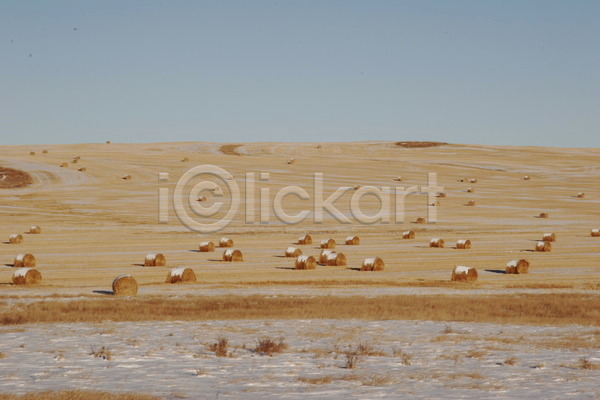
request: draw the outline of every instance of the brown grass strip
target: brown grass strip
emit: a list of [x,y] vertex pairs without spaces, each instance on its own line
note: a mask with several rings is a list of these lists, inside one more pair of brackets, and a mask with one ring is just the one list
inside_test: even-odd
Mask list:
[[159,397],[143,394],[134,393],[116,394],[107,392],[76,390],[66,390],[62,391],[53,391],[33,392],[21,395],[11,394],[0,394],[0,400],[159,400]]
[[221,146],[219,150],[224,154],[227,155],[234,155],[239,156],[242,154],[238,152],[237,153],[236,149],[241,146],[243,145],[241,144],[225,144]]
[[13,169],[12,168],[0,167],[0,188],[18,188],[22,187],[27,186],[33,183],[33,178],[28,173],[21,170]]
[[261,319],[354,319],[377,320],[420,320],[482,322],[520,324],[559,325],[575,324],[600,326],[600,295],[555,293],[551,294],[525,294],[517,296],[491,295],[470,296],[434,295],[419,296],[409,295],[382,296],[371,298],[359,296],[351,297],[339,297],[327,296],[309,297],[289,296],[285,297],[249,296],[198,296],[175,299],[160,296],[129,298],[86,299],[65,301],[41,301],[13,306],[0,310],[0,325],[13,325],[35,323],[95,323],[107,321],[174,321]]

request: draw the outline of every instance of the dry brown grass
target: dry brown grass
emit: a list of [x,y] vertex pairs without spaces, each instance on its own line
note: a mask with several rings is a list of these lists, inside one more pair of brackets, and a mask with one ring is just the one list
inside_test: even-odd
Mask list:
[[112,358],[112,354],[110,349],[104,346],[97,350],[93,348],[92,349],[90,355],[91,355],[97,358],[101,358],[105,360],[110,361]]
[[264,355],[272,356],[273,354],[283,352],[287,348],[287,344],[285,342],[284,338],[279,338],[277,341],[269,337],[263,337],[258,340],[255,348],[255,352]]
[[0,400],[159,400],[160,398],[155,396],[137,393],[126,393],[120,394],[96,391],[72,390],[65,390],[63,391],[52,391],[34,392],[21,395],[9,394],[0,394]]
[[320,384],[327,384],[331,383],[334,379],[334,377],[330,376],[321,376],[319,377],[299,377],[297,380],[300,382],[317,385]]
[[215,343],[210,346],[210,350],[214,352],[217,357],[225,357],[230,356],[229,352],[228,351],[229,340],[227,337],[221,336],[217,339],[217,343]]
[[554,293],[550,294],[521,294],[516,302],[513,296],[496,295],[478,296],[476,303],[470,296],[436,295],[417,296],[407,295],[379,296],[376,301],[360,296],[349,297],[319,296],[310,298],[293,296],[271,297],[258,295],[246,296],[192,296],[176,299],[159,296],[139,298],[94,298],[68,301],[48,300],[16,305],[0,309],[0,325],[14,325],[30,323],[68,323],[116,321],[180,320],[185,321],[250,319],[319,319],[414,320],[481,322],[516,324],[534,324],[556,326],[575,324],[600,326],[600,295],[573,293]]
[[514,365],[516,364],[517,360],[517,358],[515,357],[510,357],[505,360],[504,359],[503,365],[515,366]]
[[23,187],[29,185],[33,183],[33,178],[27,173],[21,170],[13,169],[12,168],[0,167],[0,175],[5,177],[0,182],[0,188],[16,188]]

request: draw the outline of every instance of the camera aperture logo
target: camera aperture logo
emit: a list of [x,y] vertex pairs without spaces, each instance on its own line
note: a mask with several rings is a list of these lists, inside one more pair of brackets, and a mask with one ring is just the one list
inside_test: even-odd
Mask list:
[[[180,222],[190,230],[202,233],[212,233],[220,231],[231,224],[239,214],[242,199],[245,205],[243,223],[269,225],[276,218],[277,223],[290,225],[301,223],[312,215],[312,222],[316,224],[323,223],[327,214],[341,224],[376,224],[403,223],[406,197],[415,194],[427,194],[427,219],[429,223],[437,223],[437,209],[434,198],[445,189],[437,185],[437,173],[428,173],[427,185],[422,187],[413,186],[409,187],[343,186],[336,188],[329,196],[325,197],[324,183],[325,178],[323,173],[313,173],[311,193],[301,186],[296,185],[284,186],[271,199],[271,187],[257,187],[257,183],[270,181],[270,172],[246,172],[242,183],[245,189],[242,196],[239,184],[227,170],[214,165],[200,165],[187,170],[178,180],[170,197],[170,188],[159,188],[159,223],[168,223],[171,202],[176,215]],[[309,207],[293,213],[285,208],[283,200],[289,196],[293,196],[304,202],[311,202]],[[379,201],[379,208],[376,213],[365,213],[361,207],[361,199],[366,196],[373,196]],[[349,202],[349,213],[342,213],[336,204],[346,192],[352,192]],[[169,173],[159,173],[159,182],[169,182]]]

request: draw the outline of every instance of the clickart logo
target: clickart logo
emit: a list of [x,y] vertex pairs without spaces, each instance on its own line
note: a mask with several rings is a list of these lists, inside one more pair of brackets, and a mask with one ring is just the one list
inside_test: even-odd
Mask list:
[[[271,188],[256,186],[270,180],[270,172],[247,172],[242,179],[237,180],[225,169],[212,165],[200,165],[187,170],[178,180],[172,192],[169,188],[159,188],[159,223],[168,223],[171,202],[176,215],[180,222],[191,230],[203,233],[217,232],[228,226],[239,216],[242,199],[244,203],[244,217],[239,219],[244,223],[267,225],[275,221],[280,224],[295,224],[305,221],[312,215],[312,222],[316,224],[323,223],[326,214],[342,224],[404,223],[404,206],[407,196],[414,194],[427,194],[428,221],[434,224],[437,220],[437,207],[434,206],[435,196],[443,191],[443,187],[437,187],[437,174],[428,173],[427,185],[419,188],[415,186],[410,187],[342,186],[334,189],[333,193],[325,198],[324,187],[325,178],[323,173],[313,173],[309,189],[296,185],[284,186],[278,189],[275,196],[271,198]],[[293,196],[311,205],[293,214],[284,208],[284,199],[289,196]],[[376,213],[367,214],[361,208],[361,199],[366,195],[374,196],[379,202],[379,208]],[[352,192],[349,204],[349,215],[340,211],[336,203],[346,192]],[[159,173],[159,182],[168,182],[170,177],[168,173]],[[243,195],[240,189],[240,183],[245,188]]]

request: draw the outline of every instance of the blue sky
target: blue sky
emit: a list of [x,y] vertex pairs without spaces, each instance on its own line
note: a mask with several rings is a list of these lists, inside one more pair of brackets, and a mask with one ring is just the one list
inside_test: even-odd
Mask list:
[[272,141],[437,140],[456,143],[600,147],[600,1],[248,1],[62,1],[1,0],[0,5],[0,144],[80,143],[95,142],[218,141],[227,142]]

